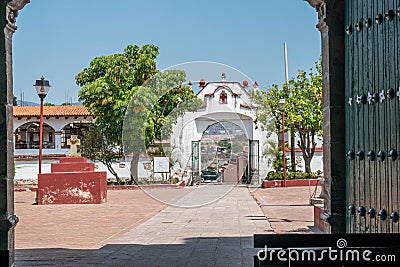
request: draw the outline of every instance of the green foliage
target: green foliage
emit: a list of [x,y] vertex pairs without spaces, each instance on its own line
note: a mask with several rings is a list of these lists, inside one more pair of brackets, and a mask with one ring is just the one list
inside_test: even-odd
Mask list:
[[55,104],[49,102],[47,102],[43,104],[45,105],[43,106],[55,106]]
[[[317,171],[316,173],[310,172],[303,172],[298,171],[294,172],[287,172],[286,180],[301,179],[315,179],[321,176],[320,175]],[[265,180],[283,180],[283,171],[269,171]]]
[[98,160],[98,161],[102,162],[115,177],[118,183],[121,181],[117,173],[113,168],[111,164],[122,157],[122,151],[117,147],[113,144],[109,144],[106,139],[102,130],[98,125],[94,124],[90,124],[84,134],[82,142],[80,148],[82,156],[94,161]]
[[[180,70],[169,70],[160,72],[142,86],[136,89],[133,95],[126,114],[123,135],[125,153],[144,152],[148,146],[152,144],[155,140],[167,140],[172,130],[172,126],[176,121],[178,117],[183,115],[187,111],[195,111],[201,104],[201,102],[189,87],[180,85],[185,81],[186,75],[184,71]],[[164,153],[161,148],[159,153]]]
[[131,98],[133,91],[145,81],[151,77],[157,72],[155,59],[159,53],[159,47],[148,44],[141,47],[129,45],[125,49],[123,53],[106,56],[99,56],[92,60],[89,67],[84,69],[76,75],[76,84],[82,87],[78,95],[80,100],[96,118],[96,124],[103,129],[103,133],[109,144],[122,145],[121,133],[125,112]]
[[284,162],[283,155],[282,147],[280,144],[277,149],[274,152],[274,156],[275,160],[273,162],[273,166],[276,171],[283,171],[284,166]]
[[176,121],[177,117],[182,115],[185,111],[197,109],[199,101],[188,86],[181,86],[186,77],[185,71],[170,70],[159,73],[156,67],[156,58],[159,53],[159,47],[148,44],[141,47],[130,45],[126,47],[123,53],[97,57],[91,61],[90,66],[76,75],[76,83],[82,87],[79,93],[79,99],[96,118],[96,128],[101,130],[101,135],[104,139],[107,146],[121,147],[124,139],[124,152],[131,160],[131,179],[137,179],[137,165],[140,155],[156,140],[166,139],[171,132],[172,126]]
[[308,73],[299,69],[297,76],[291,79],[287,84],[283,84],[281,89],[276,83],[267,91],[258,90],[252,92],[252,98],[255,103],[259,105],[257,112],[257,120],[265,127],[270,129],[273,124],[275,133],[279,135],[282,127],[281,122],[282,111],[279,108],[279,99],[286,99],[286,105],[284,110],[285,120],[285,129],[296,133],[299,138],[298,145],[302,152],[305,163],[305,168],[306,172],[311,172],[310,163],[315,151],[316,142],[315,140],[317,136],[322,134],[322,72],[321,63],[319,60],[315,65]]
[[[96,118],[96,128],[101,130],[101,134],[107,145],[111,145],[115,147],[122,147],[122,128],[126,110],[134,91],[145,81],[151,77],[157,72],[155,59],[159,53],[159,47],[150,44],[146,44],[141,47],[134,45],[129,45],[124,49],[124,53],[96,57],[91,62],[89,67],[84,69],[79,73],[75,77],[77,85],[82,87],[78,94],[80,100]],[[140,155],[136,155],[137,161]]]

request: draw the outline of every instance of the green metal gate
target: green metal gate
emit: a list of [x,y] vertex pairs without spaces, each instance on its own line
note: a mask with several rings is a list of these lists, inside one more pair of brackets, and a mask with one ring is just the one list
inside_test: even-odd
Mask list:
[[400,34],[399,30],[400,16],[400,0],[346,0],[345,5],[345,44],[346,66],[345,70],[346,106],[346,139],[347,161],[346,167],[348,212],[347,219],[347,232],[356,233],[399,232],[399,175],[400,125],[400,66],[399,61],[400,53]]
[[200,141],[192,141],[191,148],[191,161],[192,179],[192,183],[199,183],[200,179]]
[[248,165],[248,169],[249,179],[245,182],[250,183],[258,183],[259,181],[259,140],[249,140],[249,146]]

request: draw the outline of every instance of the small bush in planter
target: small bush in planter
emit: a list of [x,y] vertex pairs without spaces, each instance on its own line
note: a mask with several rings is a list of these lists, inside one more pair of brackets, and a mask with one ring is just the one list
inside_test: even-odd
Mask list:
[[[298,171],[294,172],[287,172],[286,177],[287,180],[302,179],[315,179],[318,177],[320,177],[320,172],[313,173],[309,173]],[[283,180],[283,171],[269,171],[265,180]]]

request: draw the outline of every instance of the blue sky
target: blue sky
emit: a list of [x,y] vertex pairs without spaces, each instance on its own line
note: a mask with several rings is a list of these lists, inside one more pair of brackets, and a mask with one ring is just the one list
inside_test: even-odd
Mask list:
[[[45,101],[60,104],[65,101],[67,91],[73,102],[77,100],[79,88],[75,83],[75,75],[89,64],[93,57],[121,52],[129,44],[141,44],[151,43],[161,47],[157,63],[159,69],[190,61],[210,61],[225,64],[237,69],[247,75],[250,79],[259,83],[261,87],[268,87],[273,83],[282,84],[284,80],[283,42],[288,42],[289,76],[294,76],[299,68],[308,70],[320,56],[320,35],[315,26],[317,22],[317,13],[304,0],[204,0],[200,1],[190,0],[111,0],[32,0],[19,14],[17,21],[18,29],[14,35],[13,45],[14,73],[14,93],[19,99],[21,90],[26,101],[39,101],[32,84],[43,75],[50,81],[52,88]],[[206,81],[219,80],[221,72],[214,75],[208,74],[203,77]],[[234,78],[228,76],[227,80]]]

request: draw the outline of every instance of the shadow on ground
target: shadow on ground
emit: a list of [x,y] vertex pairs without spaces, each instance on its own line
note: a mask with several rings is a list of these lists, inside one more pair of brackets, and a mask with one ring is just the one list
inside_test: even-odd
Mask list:
[[64,249],[60,248],[42,249],[21,249],[16,251],[16,266],[125,266],[252,266],[254,253],[253,244],[253,237],[247,236],[245,237],[196,237],[183,239],[182,242],[175,244],[153,244],[149,245],[139,244],[109,244],[97,250]]

